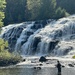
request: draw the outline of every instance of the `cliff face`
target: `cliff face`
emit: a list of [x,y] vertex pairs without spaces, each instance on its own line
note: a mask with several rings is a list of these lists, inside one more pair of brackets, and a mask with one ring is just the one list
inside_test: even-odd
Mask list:
[[6,40],[8,40],[9,44],[10,51],[16,50],[14,51],[19,52],[22,54],[27,55],[41,54],[45,54],[58,55],[58,56],[61,55],[74,54],[75,52],[75,15],[71,15],[73,16],[70,16],[66,18],[62,18],[56,21],[52,20],[45,21],[33,22],[27,22],[18,24],[10,25],[7,26],[2,28],[2,32],[1,37],[5,39]]

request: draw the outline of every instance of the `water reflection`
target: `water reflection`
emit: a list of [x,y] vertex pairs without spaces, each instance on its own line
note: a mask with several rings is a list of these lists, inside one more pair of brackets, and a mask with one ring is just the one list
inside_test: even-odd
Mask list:
[[27,68],[22,67],[24,68],[20,67],[15,67],[17,68],[12,68],[4,69],[0,69],[0,75],[57,75],[53,73],[56,73],[52,71],[54,71],[54,69],[46,68],[39,69],[29,68],[25,67]]
[[[57,75],[57,69],[55,68],[45,68],[39,69],[35,69],[31,67],[30,68],[26,67],[22,66],[24,67],[18,67],[5,69],[0,69],[0,75]],[[62,75],[75,75],[75,70],[73,69],[69,69],[63,68],[62,71]]]

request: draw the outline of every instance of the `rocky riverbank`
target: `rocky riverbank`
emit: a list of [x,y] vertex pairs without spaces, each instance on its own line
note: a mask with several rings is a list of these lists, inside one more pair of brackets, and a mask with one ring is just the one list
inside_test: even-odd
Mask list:
[[41,62],[39,61],[40,57],[25,57],[25,59],[24,57],[25,61],[18,64],[16,65],[19,66],[24,66],[22,65],[26,66],[30,66],[34,68],[37,67],[56,67],[55,64],[56,66],[58,59],[62,65],[62,67],[71,68],[73,67],[74,69],[75,65],[75,59],[67,58],[53,57],[46,57],[47,61],[43,62]]

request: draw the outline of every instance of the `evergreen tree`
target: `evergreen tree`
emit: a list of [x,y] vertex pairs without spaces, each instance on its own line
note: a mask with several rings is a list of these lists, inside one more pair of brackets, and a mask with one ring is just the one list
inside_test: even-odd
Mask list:
[[26,4],[27,0],[6,0],[7,4],[6,4],[5,17],[4,21],[5,25],[13,23],[17,23],[25,21],[25,14]]
[[[39,20],[43,19],[41,20],[48,19],[52,19],[50,18],[54,19],[52,18],[56,19],[61,18],[67,15],[69,14],[67,13],[74,14],[75,13],[75,9],[74,11],[75,5],[74,0],[63,0],[65,1],[59,0],[61,1],[57,0],[6,0],[6,4],[5,15],[4,24],[7,25],[13,23],[18,23],[23,22],[29,20]],[[3,13],[0,13],[1,14],[0,17],[1,15],[2,19],[0,19],[1,24],[2,22],[3,17],[4,19],[4,15],[3,10],[0,11]],[[4,2],[4,0],[1,0],[0,2],[1,3],[0,5],[1,7],[2,5],[1,1],[2,2]]]
[[63,8],[70,14],[75,14],[75,0],[56,0],[57,2],[57,6]]
[[40,19],[47,19],[54,18],[56,7],[56,0],[41,0],[41,3],[40,16],[38,16],[42,18]]
[[58,7],[56,10],[55,15],[55,19],[57,19],[68,16],[70,15],[65,11],[67,10],[60,8],[62,7]]
[[0,29],[3,25],[4,13],[5,4],[6,4],[5,0],[0,0]]
[[28,11],[26,12],[29,12],[29,16],[27,15],[28,16],[28,20],[36,20],[40,12],[39,9],[40,11],[41,4],[41,0],[27,0],[27,7]]
[[27,0],[27,4],[28,10],[29,11],[31,15],[29,16],[32,17],[28,19],[32,20],[45,19],[53,18],[55,11],[56,4],[56,0]]

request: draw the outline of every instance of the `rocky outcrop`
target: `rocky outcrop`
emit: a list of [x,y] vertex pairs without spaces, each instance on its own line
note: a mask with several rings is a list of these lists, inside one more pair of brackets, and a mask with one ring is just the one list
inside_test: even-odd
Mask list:
[[52,40],[54,41],[50,41],[48,49],[50,53],[54,48],[55,50],[55,46],[60,42],[57,40]]
[[8,40],[9,46],[9,48],[11,52],[15,50],[17,52],[21,52],[21,54],[30,55],[41,54],[45,54],[58,55],[56,56],[61,55],[59,56],[70,54],[75,54],[75,15],[72,16],[64,18],[62,18],[56,21],[54,20],[42,20],[34,22],[28,22],[17,24],[7,26],[2,28],[3,31],[1,35],[0,36],[2,35],[2,37],[6,40]]

